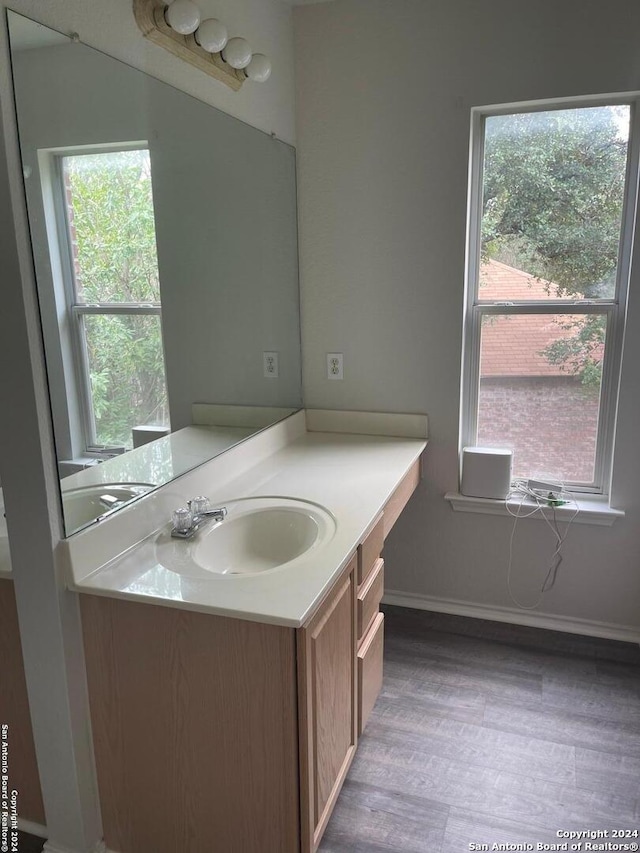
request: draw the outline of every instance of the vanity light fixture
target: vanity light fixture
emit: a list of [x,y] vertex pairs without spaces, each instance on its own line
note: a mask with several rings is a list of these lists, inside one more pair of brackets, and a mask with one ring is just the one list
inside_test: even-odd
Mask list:
[[144,36],[237,91],[248,78],[256,82],[265,82],[271,74],[271,62],[264,54],[252,54],[251,47],[245,39],[238,37],[229,39],[227,29],[223,23],[213,17],[202,20],[200,10],[194,0],[173,0],[168,4],[162,0],[133,0],[133,10],[136,21]]

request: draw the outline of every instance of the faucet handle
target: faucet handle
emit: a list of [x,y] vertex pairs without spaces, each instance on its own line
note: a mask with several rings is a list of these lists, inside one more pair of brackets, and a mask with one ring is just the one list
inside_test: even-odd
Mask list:
[[173,530],[178,533],[184,533],[188,531],[192,528],[192,513],[190,509],[183,507],[181,507],[173,512],[172,516]]
[[198,496],[187,502],[193,516],[198,516],[204,514],[209,508],[210,503],[208,497],[204,496]]

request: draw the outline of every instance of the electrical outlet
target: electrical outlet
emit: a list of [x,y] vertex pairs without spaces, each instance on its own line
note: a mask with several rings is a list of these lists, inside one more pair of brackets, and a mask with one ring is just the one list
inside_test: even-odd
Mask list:
[[327,378],[333,380],[343,380],[343,353],[327,353]]
[[279,356],[278,352],[263,352],[263,372],[265,378],[279,378]]

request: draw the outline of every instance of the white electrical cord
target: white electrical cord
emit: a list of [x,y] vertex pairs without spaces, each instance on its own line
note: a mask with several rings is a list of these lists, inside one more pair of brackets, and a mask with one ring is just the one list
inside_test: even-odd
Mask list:
[[[507,575],[507,585],[510,598],[521,609],[532,610],[538,607],[545,593],[551,589],[555,583],[559,567],[563,559],[561,550],[572,523],[579,513],[579,506],[573,495],[561,486],[559,493],[562,506],[571,503],[575,506],[575,511],[569,520],[563,535],[559,530],[556,512],[557,505],[553,503],[549,504],[547,500],[529,488],[527,480],[513,482],[511,491],[505,500],[505,507],[514,520],[509,543],[509,559]],[[540,512],[543,518],[555,536],[555,549],[552,555],[548,571],[542,584],[539,597],[534,604],[526,605],[517,599],[512,589],[511,581],[513,558],[513,546],[518,519],[532,516]],[[520,500],[516,513],[512,512],[509,502],[515,494],[520,494]],[[534,507],[525,515],[521,514],[527,498],[534,501]],[[545,509],[552,509],[553,521],[548,519]]]

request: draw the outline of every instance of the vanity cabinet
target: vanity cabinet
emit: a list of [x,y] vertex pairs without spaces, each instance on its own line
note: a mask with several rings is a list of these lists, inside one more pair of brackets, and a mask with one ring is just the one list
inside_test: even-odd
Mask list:
[[[80,598],[96,763],[106,846],[115,853],[315,853],[322,837],[382,683],[384,615],[379,612],[385,566],[380,555],[390,525],[386,510],[374,523],[307,621],[299,629],[167,606],[156,599],[135,600],[83,594]],[[420,477],[417,461],[389,501],[396,519]]]
[[110,598],[84,595],[80,597],[97,770],[106,846],[115,853],[183,853],[311,853],[316,850],[356,750],[358,717],[357,676],[356,557],[348,564],[308,623],[296,629]]
[[116,853],[296,853],[300,850],[300,798],[295,629],[127,600],[81,594],[80,599],[97,776],[106,847]]

